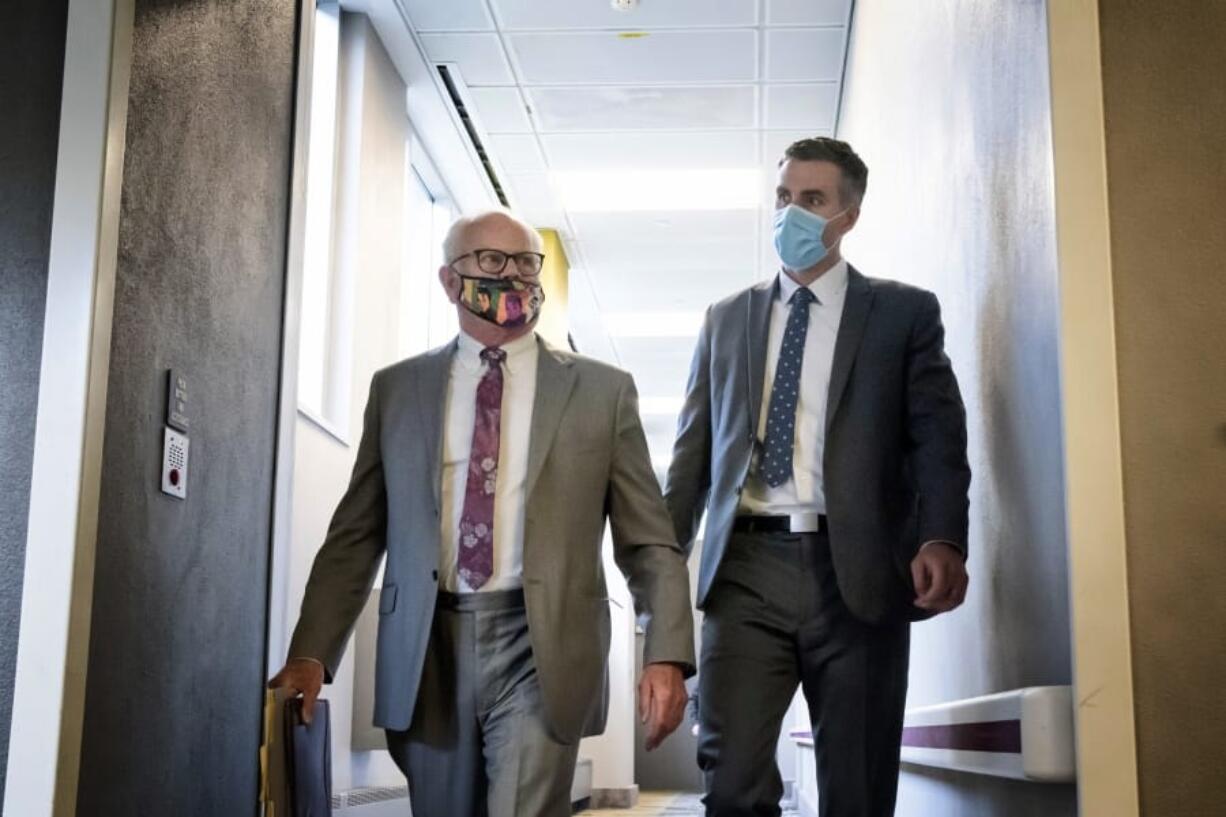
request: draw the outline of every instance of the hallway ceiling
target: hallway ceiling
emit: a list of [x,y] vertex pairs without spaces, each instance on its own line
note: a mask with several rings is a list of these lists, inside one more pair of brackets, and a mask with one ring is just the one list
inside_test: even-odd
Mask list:
[[642,0],[636,10],[621,13],[604,0],[399,0],[429,60],[456,66],[475,110],[475,121],[515,210],[536,226],[558,229],[571,260],[571,328],[578,349],[631,370],[638,384],[653,460],[659,469],[666,466],[697,329],[706,305],[771,274],[776,263],[768,232],[776,160],[785,146],[800,137],[831,134],[835,126],[852,0]]

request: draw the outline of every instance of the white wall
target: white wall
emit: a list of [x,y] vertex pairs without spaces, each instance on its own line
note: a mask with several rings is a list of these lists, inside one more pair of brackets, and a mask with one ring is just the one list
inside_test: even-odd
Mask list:
[[[1059,326],[1048,56],[1045,4],[987,0],[945,0],[921,4],[860,0],[856,6],[838,134],[858,151],[869,167],[868,191],[859,225],[846,242],[846,256],[867,275],[899,279],[933,290],[941,300],[950,356],[967,405],[971,467],[970,590],[964,608],[913,628],[909,706],[918,706],[1029,686],[1072,682],[1059,366]],[[1074,789],[912,769],[903,771],[898,816],[994,817],[1041,814],[1052,817],[1077,813]]]
[[[342,29],[335,257],[338,273],[350,281],[350,344],[341,347],[351,373],[349,428],[338,430],[347,437],[347,445],[300,414],[296,430],[288,623],[293,627],[314,556],[323,540],[332,511],[347,485],[360,433],[371,374],[397,359],[405,204],[404,169],[410,129],[405,109],[406,87],[364,16],[344,15]],[[403,785],[404,780],[386,752],[352,752],[350,748],[353,689],[353,658],[349,649],[334,680],[324,693],[332,704],[332,752],[334,792],[358,787]]]
[[609,669],[610,698],[607,727],[602,735],[581,740],[579,756],[593,762],[593,789],[626,789],[635,785],[634,753],[635,719],[637,715],[635,642],[633,601],[624,578],[612,560],[611,539],[606,530],[604,553],[604,563],[610,600],[611,630]]

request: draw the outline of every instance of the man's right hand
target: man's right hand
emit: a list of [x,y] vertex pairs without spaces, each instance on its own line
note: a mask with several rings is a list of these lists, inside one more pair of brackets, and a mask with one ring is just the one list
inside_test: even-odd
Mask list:
[[268,683],[269,689],[284,689],[288,699],[301,694],[303,698],[302,715],[305,723],[311,723],[315,703],[324,682],[324,667],[321,662],[307,658],[292,658],[285,665]]

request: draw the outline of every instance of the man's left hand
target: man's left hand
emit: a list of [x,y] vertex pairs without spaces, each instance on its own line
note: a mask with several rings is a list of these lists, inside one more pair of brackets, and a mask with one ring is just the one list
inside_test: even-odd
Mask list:
[[675,730],[682,720],[688,698],[681,669],[677,665],[666,663],[652,663],[645,666],[638,688],[639,715],[642,722],[647,725],[646,749],[651,752],[662,743],[665,738]]
[[943,542],[929,542],[922,547],[911,563],[912,575],[917,596],[914,603],[916,607],[934,613],[942,613],[950,611],[961,605],[966,595],[969,579],[962,554],[953,546]]

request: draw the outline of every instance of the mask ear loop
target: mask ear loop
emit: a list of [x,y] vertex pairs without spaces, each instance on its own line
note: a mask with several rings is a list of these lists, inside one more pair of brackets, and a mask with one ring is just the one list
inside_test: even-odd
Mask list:
[[823,234],[821,238],[823,244],[829,251],[839,244],[846,233],[839,236],[837,240],[829,244],[826,243],[824,234],[826,229],[828,229],[833,222],[847,214],[856,205],[850,205],[843,210],[827,219],[825,227],[823,229]]

